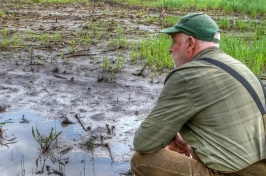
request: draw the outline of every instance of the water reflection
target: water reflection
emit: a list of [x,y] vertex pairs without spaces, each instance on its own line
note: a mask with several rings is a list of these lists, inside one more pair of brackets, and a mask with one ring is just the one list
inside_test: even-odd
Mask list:
[[[92,153],[84,152],[76,152],[72,151],[72,147],[69,142],[82,135],[86,135],[83,129],[77,124],[68,125],[66,128],[62,127],[59,121],[46,121],[35,113],[28,110],[27,112],[5,113],[0,114],[0,122],[4,122],[11,118],[11,123],[6,123],[1,127],[4,131],[5,139],[9,139],[4,143],[9,147],[0,146],[0,156],[1,154],[0,166],[1,176],[22,175],[22,176],[33,175],[47,175],[84,176],[91,175],[95,176],[128,175],[127,171],[129,170],[129,163],[121,162],[123,163],[115,162],[108,158],[93,157]],[[52,127],[55,128],[57,132],[62,131],[60,138],[57,142],[60,143],[68,143],[65,148],[57,149],[55,143],[53,150],[49,150],[43,154],[41,151],[40,146],[34,139],[32,135],[32,127],[37,127],[41,134],[49,134]],[[13,142],[7,141],[14,138]]]
[[8,119],[2,122],[0,122],[0,145],[3,146],[7,147],[11,144],[13,144],[17,142],[16,139],[16,137],[13,137],[9,138],[5,132],[5,130],[3,128],[4,125],[9,123],[13,123],[11,119]]

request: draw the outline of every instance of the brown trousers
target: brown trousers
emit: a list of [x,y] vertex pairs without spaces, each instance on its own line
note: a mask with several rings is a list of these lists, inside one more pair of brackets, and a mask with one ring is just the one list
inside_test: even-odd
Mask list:
[[162,149],[154,153],[145,155],[138,154],[140,153],[135,152],[131,159],[131,168],[135,176],[266,176],[266,160],[262,160],[257,162],[250,166],[239,171],[231,173],[220,173],[213,171],[209,169],[200,162],[196,160],[175,152],[164,149]]

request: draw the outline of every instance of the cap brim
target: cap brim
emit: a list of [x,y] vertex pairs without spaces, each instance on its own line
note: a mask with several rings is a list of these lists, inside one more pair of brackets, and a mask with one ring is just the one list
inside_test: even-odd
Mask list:
[[179,32],[182,30],[175,28],[177,27],[172,27],[162,30],[160,30],[160,33],[165,33],[170,34]]

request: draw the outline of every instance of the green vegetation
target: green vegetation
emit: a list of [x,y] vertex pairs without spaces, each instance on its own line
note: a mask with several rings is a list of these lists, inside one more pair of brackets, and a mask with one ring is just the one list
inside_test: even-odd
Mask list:
[[35,131],[33,127],[32,128],[32,134],[35,140],[40,144],[42,151],[42,153],[45,153],[49,148],[52,142],[56,140],[62,132],[62,131],[57,133],[52,131],[55,129],[53,127],[50,131],[50,134],[47,136],[46,136],[42,134],[41,135],[39,131],[36,127]]
[[130,56],[131,54],[131,60],[132,62],[140,60],[144,60],[144,62],[150,66],[153,66],[159,68],[173,68],[172,58],[169,54],[169,48],[171,44],[171,40],[170,40],[169,36],[161,34],[157,37],[158,36],[152,36],[146,39],[142,40],[139,41],[131,51]]
[[127,48],[128,43],[125,37],[125,31],[121,28],[118,27],[117,29],[117,33],[115,38],[111,38],[108,43],[109,46],[112,46],[116,48],[116,49],[121,48],[119,49],[123,48]]
[[220,23],[219,26],[221,29],[230,29],[230,23],[229,19],[225,18],[222,19],[218,22]]
[[[254,17],[258,15],[266,13],[266,5],[264,0],[258,0],[254,1],[250,0],[236,0],[232,1],[218,0],[152,0],[112,0],[119,3],[145,7],[151,7],[155,8],[162,7],[172,9],[181,9],[182,11],[186,10],[186,11],[215,10],[221,10],[221,9],[225,12],[233,13],[234,12],[241,12],[245,14],[249,14]],[[28,0],[28,2],[41,3],[87,3],[90,1],[86,0]],[[102,1],[97,2],[101,4]],[[94,3],[97,1],[91,1]],[[108,2],[112,2],[110,1],[105,1]]]
[[[265,35],[260,36],[259,40],[257,35],[250,37],[239,36],[223,33],[221,41],[221,49],[247,65],[256,75],[261,75],[266,72],[266,56],[265,58],[266,52],[265,48],[266,46],[266,40]],[[142,60],[146,63],[153,68],[173,68],[172,58],[169,53],[169,48],[171,44],[171,40],[166,34],[161,34],[157,37],[151,37],[147,39],[140,40],[131,51],[131,61],[134,62]],[[246,35],[249,36],[248,32]]]
[[[127,4],[138,7],[137,11],[118,10],[113,13],[107,10],[102,12],[102,18],[96,16],[92,13],[90,17],[80,24],[79,28],[74,31],[69,31],[55,30],[42,32],[47,26],[38,26],[42,31],[19,31],[14,33],[5,28],[0,31],[0,49],[5,50],[10,50],[15,53],[18,52],[13,48],[29,48],[28,46],[32,44],[36,47],[45,47],[63,45],[64,49],[59,51],[63,63],[67,63],[71,55],[79,54],[79,50],[84,51],[92,45],[97,45],[100,41],[104,41],[104,47],[108,46],[108,49],[103,49],[102,53],[105,54],[101,66],[99,76],[99,80],[105,79],[115,83],[115,74],[122,70],[124,67],[126,56],[119,56],[121,49],[128,53],[130,58],[131,63],[141,64],[151,71],[150,77],[154,77],[157,71],[164,68],[171,69],[173,68],[172,58],[169,54],[169,48],[171,44],[171,39],[166,35],[162,35],[157,32],[161,29],[172,26],[187,12],[199,11],[203,10],[215,19],[222,31],[221,49],[243,62],[253,71],[259,76],[265,74],[265,62],[266,64],[265,49],[266,45],[265,40],[266,22],[264,17],[266,13],[266,5],[263,0],[258,0],[254,2],[250,0],[237,0],[233,1],[213,0],[153,0],[124,0],[94,1],[80,0],[76,1],[72,0],[28,0],[28,2],[43,3],[85,3],[89,7],[94,7],[97,2],[99,6],[105,3],[117,2],[119,4]],[[125,21],[119,19],[126,18],[126,21],[131,18],[140,24],[151,25],[156,25],[154,32],[140,30],[138,26],[134,28],[129,25],[125,25]],[[16,14],[15,12],[7,14],[1,9],[0,16],[13,19]],[[111,51],[117,53],[115,62],[111,61],[110,56],[105,53]],[[109,19],[104,17],[114,15],[116,17]],[[150,12],[146,7],[154,9]]]
[[0,11],[0,17],[4,17],[5,16],[5,12],[1,10]]
[[[50,43],[59,43],[61,42],[69,48],[69,52],[74,53],[78,49],[80,45],[90,44],[96,40],[102,40],[102,39],[106,40],[108,45],[118,49],[119,48],[127,48],[128,43],[126,36],[126,29],[120,27],[118,22],[100,19],[96,21],[91,21],[82,25],[80,31],[74,32],[72,34],[60,32],[53,31],[45,32],[32,31],[32,30],[13,33],[9,35],[6,28],[0,30],[0,49],[6,49],[19,48],[17,47],[24,48],[28,48],[29,43],[34,43],[34,45],[46,46]],[[38,27],[42,29],[45,27],[41,25]],[[113,36],[111,37],[110,33],[113,33]]]
[[[266,26],[265,21],[261,20],[246,18],[225,16],[223,17],[218,17],[216,20],[222,32],[221,49],[247,65],[256,75],[260,76],[266,74],[266,63],[265,50],[266,45],[265,38],[266,33],[265,32]],[[169,47],[171,44],[171,40],[164,34],[159,34],[159,36],[153,36],[143,39],[141,39],[136,43],[131,51],[130,56],[132,62],[136,62],[143,61],[149,66],[153,75],[159,68],[173,68],[172,60],[169,54]],[[154,23],[160,24],[158,16],[156,17],[149,17],[145,19]],[[173,26],[174,22],[165,19],[169,18],[166,16],[164,20],[166,22],[165,27]],[[176,21],[178,21],[178,17],[176,17]]]
[[12,41],[8,40],[8,32],[6,28],[4,28],[4,30],[3,28],[1,32],[2,36],[2,41],[0,38],[0,48],[5,48],[9,46],[11,42]]
[[247,37],[239,36],[238,37],[224,34],[222,39],[221,46],[222,49],[226,52],[239,60],[247,65],[255,74],[259,76],[266,73],[266,57],[264,57],[266,53],[265,47],[266,45],[266,40],[265,35],[259,39],[257,39],[257,36],[251,37],[252,38]]
[[104,56],[100,71],[99,75],[98,76],[98,81],[100,81],[104,80],[108,82],[116,82],[116,76],[115,74],[122,71],[126,62],[126,60],[125,56],[122,55],[112,61],[111,60],[109,57],[105,56]]
[[241,20],[236,20],[236,26],[235,27],[236,29],[241,31],[245,29],[246,28],[247,28],[245,24],[245,21],[240,19]]
[[132,5],[137,5],[155,7],[163,7],[171,9],[177,9],[193,11],[208,10],[219,10],[221,9],[226,12],[241,12],[246,14],[250,14],[254,17],[257,15],[262,14],[266,12],[266,5],[264,0],[259,0],[255,1],[249,0],[236,0],[232,1],[218,0],[153,0],[155,1],[147,0],[116,0],[116,2],[124,3]]

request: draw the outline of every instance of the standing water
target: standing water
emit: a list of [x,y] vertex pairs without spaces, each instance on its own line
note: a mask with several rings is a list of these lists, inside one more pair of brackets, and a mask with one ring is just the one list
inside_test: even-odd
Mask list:
[[[76,151],[71,146],[71,142],[81,136],[86,136],[86,134],[81,127],[77,124],[68,125],[67,127],[62,127],[61,122],[57,120],[46,120],[35,113],[30,111],[22,111],[24,112],[10,113],[4,113],[0,114],[1,133],[0,134],[0,154],[1,158],[0,163],[0,176],[17,176],[40,175],[53,175],[76,176],[101,176],[130,175],[128,171],[130,167],[128,162],[116,162],[107,157],[94,157],[92,152]],[[34,138],[32,130],[34,130],[36,137],[37,135],[36,128],[40,134],[48,137],[53,127],[53,133],[58,133],[62,131],[60,135],[51,145],[51,150],[44,152],[42,152],[40,145]],[[61,145],[61,151],[57,149],[57,145]],[[67,147],[62,149],[62,146],[69,146]]]

